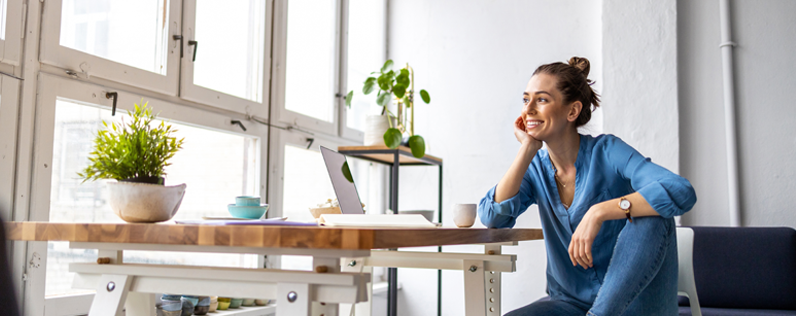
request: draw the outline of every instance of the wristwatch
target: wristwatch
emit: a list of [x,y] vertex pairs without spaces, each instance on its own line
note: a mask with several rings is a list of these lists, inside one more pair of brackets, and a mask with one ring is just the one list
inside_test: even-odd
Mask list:
[[621,197],[619,202],[618,204],[620,209],[624,211],[629,222],[632,223],[632,218],[630,214],[630,209],[631,205],[630,201],[623,197]]

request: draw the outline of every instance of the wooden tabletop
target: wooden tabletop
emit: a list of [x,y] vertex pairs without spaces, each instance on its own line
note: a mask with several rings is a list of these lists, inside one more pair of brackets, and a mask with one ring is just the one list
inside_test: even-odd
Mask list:
[[271,226],[240,225],[232,226],[188,225],[166,224],[98,223],[6,222],[7,238],[11,240],[128,243],[246,247],[360,250],[428,246],[492,243],[543,239],[542,229],[481,229],[477,228],[381,229]]
[[[442,163],[442,159],[434,156],[428,155],[422,157],[429,161],[426,161],[419,159],[413,156],[410,148],[405,146],[400,146],[394,149],[391,149],[384,145],[379,146],[344,146],[338,147],[338,152],[348,155],[367,158],[389,164],[394,164],[394,155],[393,153],[397,151],[399,154],[399,164],[431,164],[429,160],[438,165]],[[380,151],[386,153],[368,153],[366,152]]]

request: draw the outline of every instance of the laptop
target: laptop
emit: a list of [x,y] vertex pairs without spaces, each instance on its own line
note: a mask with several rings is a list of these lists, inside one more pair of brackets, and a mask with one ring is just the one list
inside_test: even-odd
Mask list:
[[364,214],[364,212],[354,183],[352,174],[346,159],[345,155],[320,145],[320,150],[327,168],[342,214]]

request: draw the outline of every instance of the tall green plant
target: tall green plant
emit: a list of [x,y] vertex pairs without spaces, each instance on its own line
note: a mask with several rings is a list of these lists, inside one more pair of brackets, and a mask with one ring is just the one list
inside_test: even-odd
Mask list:
[[[425,156],[425,142],[421,135],[414,135],[414,94],[413,69],[408,65],[397,72],[391,69],[393,65],[393,60],[387,60],[380,70],[370,74],[378,74],[378,77],[371,76],[365,80],[362,91],[366,95],[371,94],[378,87],[377,104],[383,107],[382,113],[387,113],[387,117],[390,127],[383,136],[386,145],[390,148],[396,148],[401,144],[403,133],[409,134],[408,144],[414,156],[419,158]],[[399,114],[397,116],[388,110],[387,106],[391,99],[395,99]],[[430,104],[430,96],[427,91],[421,89],[419,93],[421,98],[426,104]],[[346,96],[346,106],[350,107],[354,93],[352,89]],[[412,112],[407,130],[404,106]],[[392,118],[398,118],[397,123],[394,127]]]
[[145,102],[142,107],[135,103],[135,109],[133,113],[127,112],[131,119],[128,124],[124,124],[124,120],[120,123],[113,123],[109,126],[104,120],[105,129],[99,130],[94,142],[94,149],[89,155],[89,165],[82,171],[77,174],[85,180],[110,179],[123,180],[141,177],[154,177],[161,178],[166,175],[164,171],[165,167],[170,165],[168,161],[182,146],[184,139],[177,139],[170,134],[177,131],[163,121],[153,127],[152,122],[157,118]]

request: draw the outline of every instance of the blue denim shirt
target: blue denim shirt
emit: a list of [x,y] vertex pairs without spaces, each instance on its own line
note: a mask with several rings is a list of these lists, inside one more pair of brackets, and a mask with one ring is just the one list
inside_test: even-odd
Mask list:
[[554,170],[547,150],[539,150],[524,175],[518,194],[500,203],[494,202],[495,186],[491,189],[479,203],[478,214],[483,224],[490,228],[514,227],[517,218],[533,204],[537,204],[544,233],[547,255],[547,276],[549,293],[552,298],[570,301],[590,306],[594,301],[604,278],[619,234],[627,220],[605,221],[592,246],[593,268],[585,269],[573,266],[568,255],[568,248],[572,235],[583,217],[592,205],[636,192],[640,193],[645,199],[662,217],[669,218],[682,214],[690,210],[696,202],[695,192],[687,180],[653,163],[617,137],[612,135],[602,135],[595,137],[581,134],[579,150],[575,164],[576,169],[575,192],[571,206],[568,210],[562,205],[554,178]]

